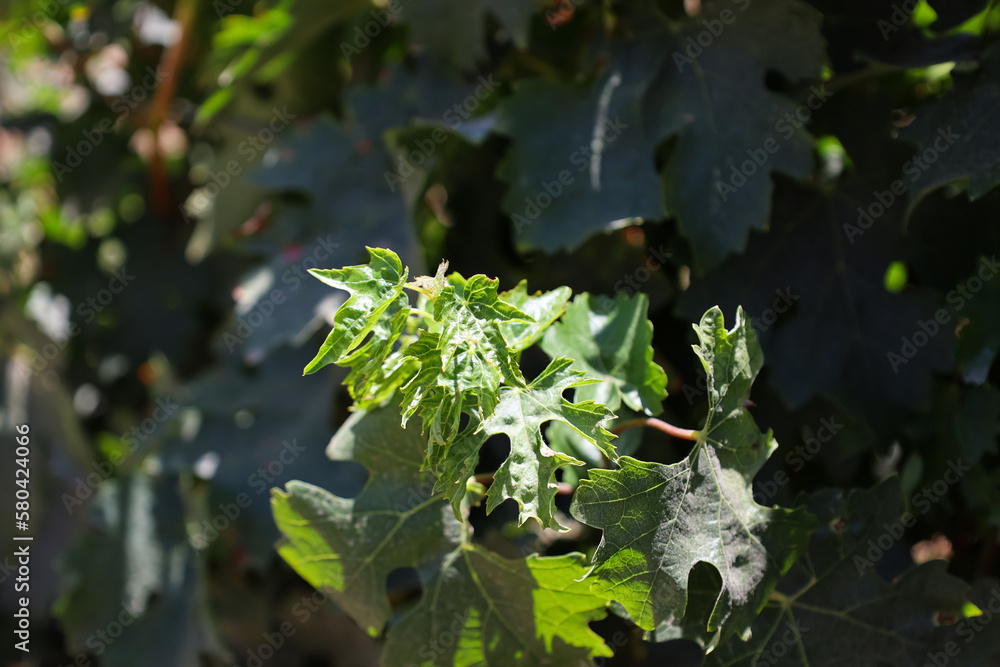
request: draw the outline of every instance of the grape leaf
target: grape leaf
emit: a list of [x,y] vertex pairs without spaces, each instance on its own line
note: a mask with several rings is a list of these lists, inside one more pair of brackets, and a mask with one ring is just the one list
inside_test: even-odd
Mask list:
[[[648,91],[644,104],[644,118],[656,138],[676,136],[676,143],[662,171],[666,211],[678,218],[680,230],[694,245],[696,264],[703,270],[717,265],[727,254],[743,250],[751,229],[764,229],[769,221],[772,185],[770,175],[776,171],[802,178],[812,174],[812,139],[799,122],[790,123],[786,115],[795,113],[798,107],[791,99],[767,90],[764,79],[767,69],[779,71],[791,79],[818,78],[825,56],[820,13],[800,0],[780,0],[772,2],[702,2],[700,15],[684,23],[665,47],[673,54]],[[714,21],[720,32],[707,47],[698,45],[707,33],[705,21]],[[822,104],[828,94],[821,89],[811,102]]]
[[[324,448],[336,431],[329,421],[329,412],[343,407],[337,398],[335,373],[323,373],[302,377],[301,368],[311,358],[310,349],[281,346],[250,369],[237,357],[230,355],[186,385],[177,397],[180,409],[170,418],[181,430],[162,446],[164,468],[189,476],[192,471],[211,482],[206,489],[208,505],[215,511],[236,501],[238,497],[249,496],[249,507],[242,503],[223,544],[235,540],[256,567],[265,568],[274,556],[274,541],[278,538],[268,501],[268,489],[294,479],[316,484],[349,484],[358,474],[344,469],[324,470]],[[213,540],[214,528],[202,526],[197,531],[196,547]],[[310,339],[314,345],[324,337],[318,332]],[[201,472],[207,464],[209,473]]]
[[[520,250],[540,249],[548,252],[579,247],[590,234],[613,229],[619,220],[661,217],[660,186],[654,168],[653,143],[643,129],[639,100],[655,71],[655,65],[666,57],[661,45],[654,40],[637,40],[618,44],[605,74],[590,87],[536,80],[522,81],[502,104],[496,129],[514,140],[498,172],[510,186],[503,201],[504,209],[512,215],[515,243]],[[551,109],[559,109],[558,116],[552,116]]]
[[[139,663],[163,667],[177,667],[195,664],[208,653],[221,657],[225,654],[208,616],[208,597],[204,566],[197,551],[190,544],[185,526],[185,505],[193,499],[182,497],[178,475],[150,476],[140,471],[117,478],[104,480],[98,491],[95,506],[97,521],[62,558],[62,595],[56,606],[70,649],[82,653],[93,650],[101,655],[101,665],[125,667]],[[116,625],[120,635],[108,635]]]
[[1000,135],[996,131],[996,116],[1000,99],[1000,49],[993,48],[984,53],[979,68],[969,72],[955,72],[953,87],[941,97],[914,110],[916,117],[911,124],[900,132],[901,137],[920,143],[921,151],[904,168],[908,183],[915,185],[916,193],[911,202],[911,210],[923,196],[933,189],[958,180],[966,184],[969,198],[975,199],[984,195],[1000,183]]
[[418,412],[431,436],[429,451],[440,447],[446,450],[453,437],[458,433],[461,413],[479,409],[485,417],[492,413],[502,382],[523,387],[525,383],[513,351],[508,346],[500,327],[501,322],[532,323],[534,318],[499,298],[497,291],[498,281],[478,274],[466,280],[456,274],[442,287],[434,300],[434,319],[439,325],[440,331],[431,333],[421,330],[418,340],[407,348],[407,355],[420,363],[420,369],[403,388],[403,423]]
[[986,454],[997,452],[997,437],[1000,432],[1000,392],[988,386],[952,388],[945,396],[939,397],[937,403],[941,408],[937,416],[942,440],[941,450],[950,453],[955,451],[955,445],[965,461],[974,465]]
[[578,295],[559,322],[545,334],[541,347],[551,357],[564,356],[574,359],[572,368],[585,372],[588,377],[601,379],[601,383],[576,389],[576,398],[606,404],[610,410],[617,410],[623,401],[630,409],[655,416],[662,412],[662,400],[666,395],[667,378],[662,368],[653,361],[652,337],[653,327],[647,319],[648,298],[641,293],[632,298],[620,292],[613,300],[603,296]]
[[589,658],[613,654],[601,638],[587,627],[587,622],[605,617],[604,600],[590,594],[586,586],[576,581],[585,573],[582,554],[573,554],[552,558],[530,557],[526,560],[506,560],[480,547],[465,547],[458,549],[446,558],[440,571],[427,585],[422,601],[387,633],[384,664],[388,667],[412,665],[415,652],[422,665],[497,665],[514,664],[583,666],[591,664]]
[[[871,558],[877,558],[903,535],[900,482],[896,476],[869,491],[824,491],[811,496],[807,505],[824,526],[811,539],[808,554],[785,578],[753,626],[753,638],[745,644],[731,642],[710,654],[707,666],[768,664],[782,667],[828,665],[892,665],[918,667],[936,662],[931,656],[940,654],[946,661],[960,650],[959,665],[994,664],[996,651],[1000,648],[1000,629],[966,617],[967,600],[983,605],[991,595],[983,586],[970,593],[968,585],[947,573],[947,562],[936,560],[914,567],[889,584],[876,573]],[[954,644],[948,654],[942,653],[949,644]]]
[[523,351],[540,340],[547,330],[564,312],[572,292],[569,287],[561,287],[545,293],[528,294],[526,280],[522,280],[515,288],[500,295],[501,300],[512,305],[533,318],[534,322],[506,321],[499,323],[508,347],[516,351]]
[[[885,289],[885,270],[907,246],[898,226],[901,206],[887,212],[860,236],[851,236],[858,217],[858,201],[867,202],[871,188],[826,196],[783,183],[779,188],[771,231],[753,236],[744,254],[701,279],[695,278],[680,299],[679,310],[693,317],[714,303],[730,309],[740,303],[758,324],[761,343],[769,361],[769,378],[785,400],[798,408],[819,392],[831,394],[855,415],[864,415],[875,428],[894,421],[902,410],[925,404],[931,392],[933,373],[950,368],[952,339],[945,326],[916,353],[903,358],[903,338],[911,341],[921,322],[932,321],[943,296],[920,284],[896,294]],[[808,266],[798,259],[809,256]]]
[[408,273],[403,267],[397,255],[391,251],[377,248],[368,248],[370,264],[327,270],[311,269],[310,273],[330,286],[350,292],[351,296],[340,306],[334,317],[334,326],[316,356],[306,367],[304,373],[311,374],[331,363],[335,363],[358,346],[377,323],[381,315],[394,304],[399,308],[408,307],[408,301],[402,290]]
[[391,407],[355,412],[336,433],[327,451],[334,460],[355,460],[370,470],[370,477],[359,495],[347,500],[313,485],[292,480],[282,489],[272,489],[272,508],[277,525],[287,539],[278,546],[279,553],[307,581],[326,592],[370,634],[379,633],[392,615],[386,592],[386,576],[398,567],[421,567],[459,544],[464,526],[456,520],[441,494],[429,493],[434,480],[421,471],[425,441],[415,429],[402,430]]
[[[989,280],[983,280],[981,291],[962,303],[967,309],[960,315],[968,320],[967,324],[959,329],[956,347],[956,356],[961,366],[965,381],[975,384],[984,384],[1000,350],[1000,281],[995,280],[995,270],[999,265],[994,253],[988,260],[984,255],[980,266],[992,267]],[[973,276],[963,279],[962,285],[968,285]]]
[[582,554],[509,561],[465,541],[466,526],[454,518],[442,495],[432,492],[433,480],[420,470],[424,450],[423,439],[415,430],[400,427],[393,408],[354,412],[331,442],[327,453],[336,460],[354,460],[369,469],[371,476],[359,496],[348,500],[309,484],[290,482],[285,490],[273,489],[272,504],[276,522],[286,538],[279,546],[279,552],[308,582],[326,592],[372,635],[380,633],[392,615],[385,589],[386,576],[397,567],[416,567],[424,584],[424,598],[387,631],[383,665],[412,664],[415,650],[423,665],[505,664],[509,655],[532,655],[533,664],[584,665],[590,656],[611,655],[601,638],[590,630],[586,623],[604,617],[605,600],[589,594],[589,585],[577,581],[585,574]]
[[374,335],[354,351],[340,360],[340,364],[352,367],[344,381],[357,407],[367,408],[379,405],[390,398],[398,388],[408,382],[417,369],[416,360],[406,355],[404,349],[396,344],[403,335],[410,313],[409,308],[402,308],[402,302],[394,302],[382,315],[372,330]]
[[723,581],[706,628],[710,631],[720,628],[723,641],[734,632],[744,636],[780,576],[790,567],[813,527],[812,518],[804,510],[766,509],[753,501],[751,484],[754,476],[777,446],[770,432],[762,434],[744,405],[763,360],[756,336],[742,309],[738,309],[735,327],[727,333],[720,309],[710,309],[696,327],[701,347],[695,349],[707,374],[709,410],[706,421],[690,454],[681,462],[666,466],[621,456],[618,470],[592,470],[577,490],[571,510],[576,519],[604,531],[592,568],[594,590],[621,603],[638,625],[649,631],[670,618],[683,618],[687,604],[689,576],[696,563],[707,562],[717,568]]
[[506,434],[510,440],[510,454],[496,473],[488,494],[487,512],[493,511],[506,498],[513,498],[519,506],[519,525],[534,516],[544,526],[566,531],[555,519],[555,497],[558,486],[554,479],[555,470],[564,465],[584,465],[580,461],[566,454],[552,450],[545,442],[541,432],[542,423],[554,420],[567,424],[581,437],[605,451],[610,458],[614,458],[613,437],[601,424],[615,416],[608,408],[592,401],[570,402],[562,397],[564,390],[594,382],[579,371],[570,370],[571,359],[554,359],[545,370],[526,387],[504,387],[501,391],[501,399],[493,413],[478,429],[485,435]]
[[464,70],[473,69],[478,61],[486,57],[486,13],[496,17],[518,47],[525,47],[527,43],[529,19],[540,7],[538,0],[426,0],[422,2],[407,4],[401,15],[412,24],[413,42]]
[[[818,79],[825,59],[820,13],[799,0],[781,0],[769,3],[704,1],[698,17],[673,23],[645,8],[620,17],[634,37],[613,42],[606,72],[588,88],[537,81],[522,82],[502,105],[497,130],[514,138],[513,144],[498,173],[510,184],[503,206],[512,215],[517,246],[523,250],[575,249],[592,233],[662,216],[664,210],[678,219],[681,232],[693,242],[698,268],[710,269],[730,253],[744,249],[750,229],[765,229],[769,218],[773,171],[803,178],[813,173],[812,138],[792,114],[801,111],[793,100],[768,90],[764,76],[772,69],[793,80]],[[820,87],[806,92],[813,107],[826,101],[830,93]],[[670,149],[657,179],[655,151],[664,142]],[[551,123],[539,122],[554,107],[561,112]],[[706,35],[712,40],[707,47],[698,44]]]
[[491,387],[497,386],[501,380],[520,386],[525,384],[516,360],[507,345],[499,326],[501,322],[513,322],[534,323],[534,318],[514,306],[500,299],[497,292],[498,280],[475,274],[457,289],[451,285],[444,288],[435,302],[435,318],[441,325],[439,348],[445,361],[454,357],[460,348],[471,347],[471,351],[481,362],[481,369]]

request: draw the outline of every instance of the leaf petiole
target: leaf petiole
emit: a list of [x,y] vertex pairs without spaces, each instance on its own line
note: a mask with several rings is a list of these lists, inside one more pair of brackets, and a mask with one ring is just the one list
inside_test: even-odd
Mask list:
[[622,431],[640,427],[650,427],[659,430],[677,438],[694,441],[697,441],[701,435],[700,431],[689,429],[685,429],[678,427],[656,418],[641,418],[622,422],[616,426],[612,431],[615,435],[619,435]]

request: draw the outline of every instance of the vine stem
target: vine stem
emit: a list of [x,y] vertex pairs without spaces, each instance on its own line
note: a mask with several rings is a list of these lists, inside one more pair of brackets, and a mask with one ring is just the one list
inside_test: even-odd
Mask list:
[[694,441],[698,440],[700,432],[696,430],[680,428],[657,418],[640,418],[622,422],[615,426],[612,431],[616,436],[628,429],[642,427],[651,427],[666,433],[677,438]]

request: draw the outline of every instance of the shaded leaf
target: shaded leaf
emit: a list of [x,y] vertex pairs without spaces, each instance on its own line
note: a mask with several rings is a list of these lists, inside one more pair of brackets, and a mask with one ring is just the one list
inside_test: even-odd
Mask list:
[[[780,71],[791,80],[818,79],[825,57],[820,13],[800,0],[781,0],[763,3],[718,1],[701,2],[701,14],[682,24],[666,48],[673,53],[648,91],[644,104],[645,120],[655,138],[677,137],[662,173],[665,209],[678,219],[680,230],[693,243],[697,266],[703,270],[714,267],[727,255],[744,249],[751,229],[765,229],[770,218],[772,185],[770,175],[778,171],[801,179],[813,173],[812,138],[794,117],[798,104],[767,89],[764,78],[768,70]],[[698,46],[707,32],[705,20],[716,21],[721,30],[708,46]],[[828,93],[822,91],[809,102],[823,104]]]
[[292,481],[283,490],[272,489],[272,507],[276,523],[287,539],[277,548],[282,557],[313,586],[324,591],[371,634],[378,634],[392,616],[386,592],[386,576],[398,567],[422,567],[457,546],[463,529],[440,494],[432,493],[433,479],[421,470],[425,441],[415,429],[402,430],[390,407],[369,412],[358,411],[339,429],[327,452],[335,460],[356,460],[370,470],[370,477],[359,495],[347,500],[310,484]]
[[406,5],[402,17],[411,23],[414,42],[462,70],[472,70],[478,61],[486,57],[487,35],[486,26],[487,14],[497,18],[519,48],[527,45],[528,23],[531,17],[540,7],[538,0],[427,0],[423,2]]
[[[895,476],[870,491],[816,493],[808,502],[808,509],[817,515],[822,526],[811,539],[808,554],[779,585],[782,591],[769,602],[753,626],[753,637],[748,643],[732,642],[711,653],[707,665],[746,666],[768,664],[784,667],[826,665],[894,665],[902,667],[920,667],[933,662],[932,656],[957,657],[955,665],[992,665],[1000,645],[1000,629],[981,622],[987,619],[966,618],[969,585],[948,574],[946,561],[931,561],[913,568],[891,583],[881,580],[870,559],[882,556],[880,544],[893,543],[903,534],[900,482]],[[971,595],[977,604],[984,604],[991,595],[979,586]],[[952,652],[943,653],[950,644]]]
[[969,197],[973,199],[983,196],[1000,182],[1000,134],[996,130],[996,116],[1000,99],[1000,49],[993,48],[984,54],[979,67],[970,72],[954,72],[954,86],[939,98],[913,110],[917,116],[910,125],[899,132],[902,137],[919,143],[922,150],[904,166],[907,185],[916,189],[911,207],[930,190],[952,182],[961,182],[966,185]]
[[590,657],[612,655],[601,638],[587,627],[587,621],[604,618],[604,602],[573,581],[583,575],[582,554],[574,554],[553,558],[530,557],[526,560],[506,560],[480,547],[463,546],[447,556],[440,571],[426,585],[423,599],[387,633],[383,664],[392,667],[414,664],[414,652],[423,666],[516,664],[582,666],[591,664]]
[[[496,130],[514,139],[498,173],[510,185],[502,205],[512,215],[515,243],[519,249],[553,251],[578,248],[589,235],[615,228],[628,219],[661,217],[660,185],[654,169],[653,143],[644,128],[640,110],[641,98],[665,54],[661,44],[649,39],[619,44],[605,75],[588,87],[532,80],[516,84],[513,95],[503,102]],[[552,116],[551,109],[559,109],[559,116]]]

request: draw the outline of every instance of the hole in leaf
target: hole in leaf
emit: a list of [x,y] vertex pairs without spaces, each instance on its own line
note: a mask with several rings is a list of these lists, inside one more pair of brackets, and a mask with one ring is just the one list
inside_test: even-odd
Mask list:
[[255,83],[252,87],[253,94],[262,100],[268,100],[274,97],[275,91],[274,85],[269,83]]
[[369,477],[369,473],[363,465],[355,461],[332,461],[326,469],[330,471],[322,484],[333,494],[346,499],[352,498],[360,494]]
[[784,74],[776,70],[768,69],[765,74],[764,82],[767,89],[774,92],[787,92],[791,87],[791,82]]
[[386,591],[392,608],[397,611],[412,606],[419,601],[423,593],[423,587],[416,569],[412,567],[403,567],[392,570],[386,577]]

